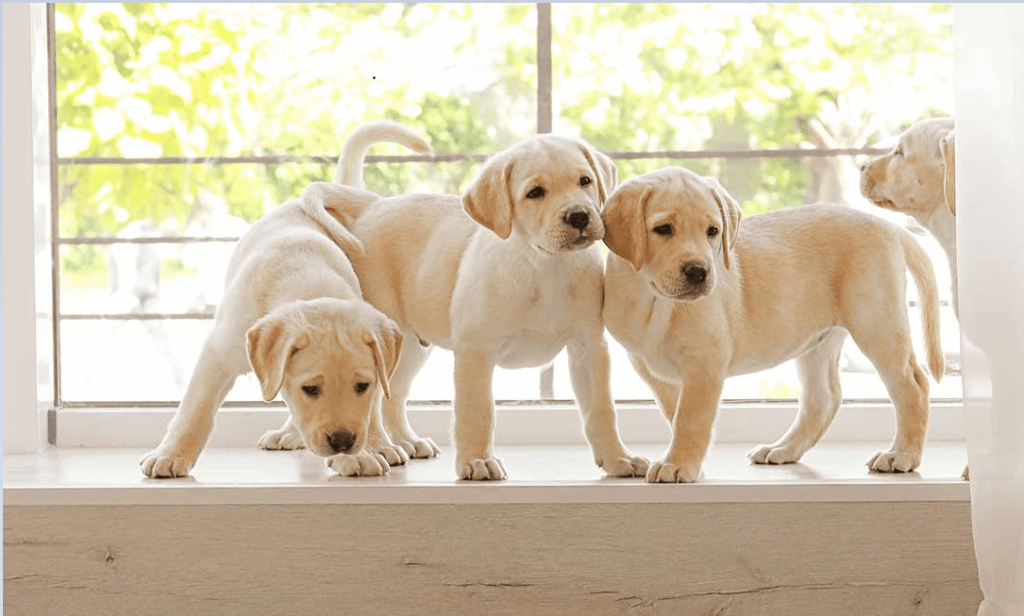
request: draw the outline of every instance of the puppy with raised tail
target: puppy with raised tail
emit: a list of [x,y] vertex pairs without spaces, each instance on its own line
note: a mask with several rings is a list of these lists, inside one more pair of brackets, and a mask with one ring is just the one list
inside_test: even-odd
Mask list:
[[760,371],[796,357],[802,391],[798,415],[789,430],[774,443],[756,448],[748,455],[754,463],[795,463],[824,435],[840,405],[839,357],[843,342],[849,333],[876,368],[896,406],[897,432],[890,450],[873,455],[867,466],[881,472],[908,472],[920,465],[928,416],[929,384],[914,355],[906,299],[906,269],[910,270],[921,292],[927,363],[934,378],[941,378],[944,369],[939,337],[937,287],[928,257],[907,231],[876,217],[839,206],[805,206],[741,219],[740,207],[718,182],[677,166],[641,175],[626,182],[609,198],[604,214],[608,254],[604,316],[609,332],[627,349],[634,367],[651,388],[674,433],[666,457],[649,468],[647,482],[693,482],[699,478],[726,377]]
[[237,377],[253,369],[259,379],[264,399],[270,401],[280,392],[288,406],[289,417],[280,429],[268,431],[258,442],[263,449],[294,449],[304,447],[325,458],[329,467],[342,475],[379,475],[408,460],[404,452],[389,441],[380,421],[381,399],[389,395],[389,381],[401,357],[403,334],[393,321],[361,299],[360,285],[347,255],[362,255],[363,244],[327,213],[298,199],[281,205],[257,222],[239,241],[229,264],[224,297],[216,312],[213,328],[206,340],[183,399],[160,445],[140,461],[142,472],[151,477],[180,477],[189,475],[212,430],[214,416]]
[[[433,345],[452,350],[455,357],[455,417],[456,473],[461,479],[500,480],[507,474],[493,447],[495,413],[491,384],[494,367],[519,368],[545,365],[567,347],[572,381],[596,464],[611,476],[633,476],[645,473],[648,461],[628,451],[619,438],[610,388],[610,363],[602,319],[603,271],[599,242],[605,233],[599,211],[617,182],[613,163],[582,140],[546,135],[528,139],[490,157],[463,196],[423,194],[383,198],[345,186],[325,183],[311,184],[303,197],[340,219],[366,246],[366,255],[352,259],[367,300],[401,325],[408,343],[392,380],[392,398],[384,403],[384,420],[393,441],[408,444],[416,457],[435,454],[437,447],[416,437],[406,421],[404,403],[411,384]],[[355,172],[363,161],[341,160],[339,176],[358,184]]]
[[[958,315],[958,273],[957,269],[955,124],[953,118],[934,118],[917,122],[902,133],[892,151],[874,158],[861,165],[860,193],[876,206],[908,215],[930,232],[946,253],[952,288],[953,312]],[[965,466],[962,477],[969,480],[969,467]]]

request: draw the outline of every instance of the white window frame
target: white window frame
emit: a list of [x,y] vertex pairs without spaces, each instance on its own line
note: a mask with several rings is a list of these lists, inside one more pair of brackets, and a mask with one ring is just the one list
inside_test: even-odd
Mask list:
[[[24,451],[47,442],[62,446],[147,447],[158,441],[175,409],[164,405],[62,404],[59,389],[59,362],[53,361],[60,344],[55,307],[59,305],[58,269],[53,267],[57,245],[48,241],[55,226],[48,208],[37,208],[34,220],[31,210],[4,209],[4,329],[8,336],[4,349],[4,382],[20,384],[5,388],[5,451]],[[52,29],[52,18],[47,26],[48,5],[33,5],[11,13],[22,25],[27,19],[31,28],[14,29],[22,36],[5,37],[4,151],[34,151],[34,156],[20,161],[4,158],[4,176],[21,182],[5,182],[4,200],[8,203],[49,203],[55,172],[55,111],[49,103],[53,86],[45,51]],[[576,404],[542,404],[502,407],[497,435],[499,444],[554,444],[583,442]],[[795,401],[723,403],[715,430],[718,441],[751,442],[773,439],[787,428],[797,410]],[[283,406],[254,403],[227,403],[220,413],[211,445],[249,446],[264,429],[280,424],[286,411]],[[825,440],[877,440],[891,436],[895,420],[891,403],[872,401],[848,401]],[[668,442],[668,429],[652,401],[619,402],[621,435],[628,442]],[[538,133],[551,130],[551,71],[550,52],[550,5],[538,6]],[[941,440],[963,439],[963,406],[961,400],[933,402],[929,438]],[[447,443],[451,406],[410,405],[410,421],[423,433]],[[700,151],[646,153],[677,158],[705,158],[713,156],[807,156],[807,150],[776,150],[769,152]],[[47,139],[33,141],[31,131],[8,132],[8,110],[21,116],[35,112],[32,127],[46,129]],[[816,150],[815,155],[863,154],[881,150]],[[29,276],[27,267],[8,278],[8,270],[32,261],[39,276]],[[14,349],[33,348],[38,359],[35,366]],[[7,88],[8,77],[30,83],[30,89]],[[21,56],[24,71],[8,74],[8,58],[14,65]],[[612,152],[613,158],[636,158],[643,155],[630,152]],[[32,185],[32,170],[39,177],[50,177],[50,183]],[[35,383],[37,374],[43,382],[34,392],[20,383]],[[50,323],[49,341],[44,327],[38,332],[40,323]],[[27,300],[35,296],[35,305],[30,307]],[[392,157],[369,157],[386,161]],[[60,432],[55,431],[59,414]]]

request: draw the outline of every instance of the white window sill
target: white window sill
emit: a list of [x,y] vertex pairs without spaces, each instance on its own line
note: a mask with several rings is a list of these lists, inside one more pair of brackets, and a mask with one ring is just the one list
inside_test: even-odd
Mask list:
[[[201,455],[193,477],[173,480],[150,480],[141,475],[137,463],[145,450],[49,448],[38,454],[5,455],[3,498],[4,506],[92,505],[366,504],[591,503],[666,503],[970,501],[969,484],[958,477],[967,457],[963,442],[928,442],[922,467],[915,473],[888,475],[868,472],[863,463],[884,443],[823,442],[809,452],[801,463],[781,466],[752,466],[744,456],[753,444],[724,443],[714,446],[705,464],[705,480],[691,485],[648,485],[641,479],[606,479],[592,463],[588,448],[579,445],[497,447],[511,479],[494,483],[461,482],[454,479],[453,451],[446,447],[438,459],[413,461],[383,477],[349,478],[336,476],[323,466],[322,460],[306,452],[268,452],[250,448],[210,448]],[[660,457],[663,446],[636,446],[636,451],[654,459]]]

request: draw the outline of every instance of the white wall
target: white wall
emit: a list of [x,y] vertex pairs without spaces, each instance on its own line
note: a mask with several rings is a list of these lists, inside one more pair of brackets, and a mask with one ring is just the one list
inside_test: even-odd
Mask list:
[[2,358],[3,392],[3,448],[5,452],[34,451],[40,442],[37,414],[37,377],[35,312],[33,162],[32,134],[33,130],[31,64],[31,13],[29,4],[15,5],[3,4],[3,43],[2,154],[3,162],[2,263],[3,351]]
[[981,584],[987,598],[978,613],[985,616],[1024,614],[1024,101],[1024,4],[958,4],[955,8],[955,95],[960,312],[962,336],[964,391],[971,479],[974,532]]

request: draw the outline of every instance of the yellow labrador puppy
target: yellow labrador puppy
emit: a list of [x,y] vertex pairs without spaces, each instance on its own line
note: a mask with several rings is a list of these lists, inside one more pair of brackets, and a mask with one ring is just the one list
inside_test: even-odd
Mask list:
[[289,408],[289,417],[281,429],[267,432],[258,443],[265,449],[293,449],[305,446],[317,455],[327,457],[327,465],[342,475],[379,475],[408,459],[402,450],[394,446],[382,429],[380,414],[381,397],[389,396],[388,381],[397,366],[403,343],[402,333],[390,319],[361,299],[360,285],[346,254],[362,255],[362,243],[323,210],[293,199],[262,218],[240,239],[229,264],[225,294],[182,400],[161,444],[140,461],[142,472],[151,477],[181,477],[189,474],[212,431],[214,416],[237,377],[249,371],[250,365],[259,379],[264,399],[270,401],[280,392]]
[[891,450],[876,454],[867,464],[875,471],[910,471],[920,464],[928,415],[928,380],[914,357],[905,298],[905,269],[909,268],[921,290],[929,368],[937,379],[944,373],[938,330],[938,303],[934,275],[927,257],[909,233],[879,218],[838,206],[808,206],[750,217],[741,226],[739,205],[716,181],[676,166],[641,175],[623,184],[610,198],[604,213],[608,254],[604,315],[609,332],[626,348],[638,373],[651,387],[674,432],[666,458],[650,466],[647,482],[692,482],[699,478],[725,378],[762,370],[796,357],[802,389],[799,413],[789,430],[775,443],[754,449],[749,456],[756,463],[794,463],[823,436],[840,405],[839,356],[848,331],[876,367],[897,409],[897,432]]
[[[927,119],[916,123],[902,134],[892,152],[876,157],[861,166],[861,194],[877,206],[909,215],[930,232],[946,253],[951,280],[954,312],[958,315],[958,282],[956,236],[955,145],[955,127],[953,118]],[[965,466],[962,476],[969,480],[969,467]]]
[[875,205],[911,216],[934,236],[947,255],[953,290],[954,311],[958,309],[956,254],[955,148],[954,122],[951,117],[920,121],[908,128],[900,137],[893,151],[869,160],[861,166],[860,192]]
[[[610,366],[602,319],[603,271],[599,242],[605,231],[599,215],[607,194],[616,187],[616,169],[611,161],[580,140],[547,135],[527,139],[491,157],[463,196],[422,194],[385,198],[337,184],[312,184],[304,197],[339,218],[366,246],[366,255],[352,259],[367,300],[400,324],[407,339],[419,342],[407,344],[391,382],[392,398],[384,403],[384,421],[392,439],[416,457],[435,455],[437,446],[417,437],[405,419],[405,401],[413,378],[421,368],[432,345],[452,350],[455,357],[455,417],[456,473],[461,479],[503,480],[507,473],[492,449],[495,417],[491,383],[495,366],[514,368],[542,366],[567,347],[572,381],[596,464],[611,476],[643,475],[649,462],[627,450],[619,438],[610,388]],[[356,162],[341,160],[341,168],[352,169]]]

